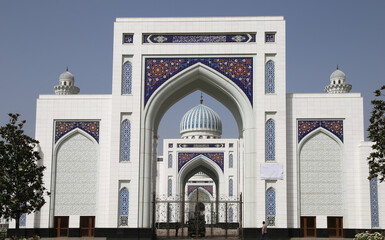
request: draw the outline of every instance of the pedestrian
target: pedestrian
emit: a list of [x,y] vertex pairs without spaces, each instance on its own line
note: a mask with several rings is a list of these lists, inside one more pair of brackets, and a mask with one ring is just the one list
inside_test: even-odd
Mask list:
[[262,223],[263,224],[262,227],[262,234],[260,240],[266,239],[267,240],[268,240],[267,229],[267,227],[264,220]]

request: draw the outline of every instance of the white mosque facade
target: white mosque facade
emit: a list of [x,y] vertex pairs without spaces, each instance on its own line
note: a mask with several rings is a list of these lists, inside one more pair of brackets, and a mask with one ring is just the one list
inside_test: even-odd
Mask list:
[[[152,197],[164,195],[164,199],[193,199],[198,190],[211,201],[223,199],[239,200],[242,195],[242,213],[230,221],[242,221],[243,237],[255,237],[262,221],[268,221],[271,234],[283,237],[307,236],[326,237],[352,236],[357,229],[385,229],[385,195],[385,185],[367,179],[368,169],[366,158],[371,150],[371,143],[364,141],[363,99],[359,93],[350,93],[351,87],[346,81],[345,74],[338,69],[332,73],[324,93],[310,94],[286,94],[286,35],[284,17],[203,17],[199,18],[117,18],[114,27],[112,95],[82,95],[75,84],[73,75],[67,71],[60,75],[60,84],[54,88],[56,94],[40,95],[37,101],[36,132],[43,163],[46,167],[44,181],[51,194],[40,212],[24,216],[22,228],[40,231],[41,236],[106,236],[110,238],[151,238],[151,228],[154,224]],[[215,98],[230,110],[236,120],[239,134],[235,139],[221,138],[222,127],[220,117],[208,106],[200,104],[188,111],[181,121],[181,139],[164,139],[163,156],[157,156],[158,126],[165,112],[180,99],[198,90]],[[177,215],[170,221],[180,221]]]

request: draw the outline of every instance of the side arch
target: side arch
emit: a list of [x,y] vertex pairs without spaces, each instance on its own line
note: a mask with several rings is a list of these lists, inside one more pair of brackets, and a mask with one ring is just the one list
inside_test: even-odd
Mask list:
[[[50,204],[49,225],[50,227],[54,227],[54,216],[58,214],[60,215],[60,211],[66,211],[69,213],[64,216],[75,215],[82,215],[76,213],[80,211],[88,216],[94,216],[96,213],[96,201],[98,181],[96,175],[99,162],[99,144],[90,134],[79,128],[75,128],[60,138],[54,146],[51,166],[51,186],[50,190],[51,194]],[[61,149],[67,144],[70,144],[71,139],[77,140],[86,141],[90,144],[87,145],[72,143],[75,147],[86,149],[92,154],[85,156],[83,160],[87,162],[91,167],[87,166],[79,169],[86,169],[88,174],[86,179],[80,179],[73,175],[73,171],[67,171],[68,166],[78,168],[74,164],[62,162],[60,168],[58,162],[61,157],[59,154]],[[88,200],[92,198],[93,200],[87,201],[91,205],[87,208],[76,208],[71,208],[70,212],[68,212],[68,207],[65,206],[67,202],[84,200],[81,195],[78,195],[70,198],[65,196],[69,192],[65,190],[67,186],[76,190],[75,184],[81,182],[87,189],[92,192]],[[90,173],[96,174],[94,178],[90,180]],[[58,193],[65,197],[56,198]],[[94,160],[94,162],[87,161],[90,159]],[[93,148],[89,150],[89,146],[93,146]],[[78,148],[75,152],[81,152]],[[59,210],[55,207],[60,205]],[[76,183],[72,181],[76,178]],[[57,202],[59,198],[61,202]],[[95,204],[91,204],[94,200]],[[60,187],[57,186],[59,182]]]
[[298,184],[299,214],[302,216],[318,216],[322,215],[331,216],[339,216],[344,215],[343,188],[343,173],[342,169],[343,157],[343,144],[334,134],[322,128],[318,128],[301,141],[298,147]]

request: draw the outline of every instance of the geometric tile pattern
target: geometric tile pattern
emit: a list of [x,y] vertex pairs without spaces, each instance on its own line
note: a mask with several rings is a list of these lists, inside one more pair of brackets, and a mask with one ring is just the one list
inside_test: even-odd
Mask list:
[[344,207],[343,198],[342,178],[341,177],[342,169],[341,148],[338,143],[326,134],[322,132],[318,132],[302,145],[299,155],[299,167],[300,193],[300,210],[302,216],[313,216],[320,215],[329,216],[336,215],[334,216],[342,215]]
[[185,35],[181,34],[175,35],[165,35],[147,34],[143,35],[143,43],[226,43],[231,42],[229,43],[244,42],[242,43],[251,42],[255,42],[255,34],[251,34],[245,33],[247,34],[213,34],[209,35],[207,34]]
[[233,155],[231,152],[229,155],[229,168],[233,168]]
[[128,226],[128,222],[129,204],[129,192],[127,188],[125,187],[120,191],[119,202],[120,200],[119,213],[119,226]]
[[168,196],[172,196],[172,180],[170,177],[168,180]]
[[224,75],[226,77],[235,83],[247,96],[252,105],[253,93],[253,58],[249,57],[238,58],[228,57],[226,58],[145,58],[145,76],[144,85],[145,104],[146,104],[154,92],[165,82],[175,75],[193,65],[200,63],[209,67]]
[[25,227],[26,225],[26,213],[24,213],[20,215],[19,222],[19,226],[21,227]]
[[120,160],[121,162],[130,161],[130,144],[131,126],[130,121],[126,119],[126,120],[123,121],[121,125],[121,158]]
[[123,43],[133,43],[133,34],[124,34],[123,37]]
[[268,226],[274,226],[275,224],[276,206],[276,193],[274,188],[270,187],[266,192],[266,214],[268,221]]
[[194,191],[199,188],[205,189],[207,191],[213,196],[213,186],[211,185],[189,185],[188,188],[188,196]]
[[168,168],[172,168],[172,165],[173,161],[172,154],[169,154],[168,157]]
[[232,222],[233,222],[233,217],[234,219],[233,214],[234,216],[233,212],[233,208],[231,206],[228,211],[229,218],[228,216],[229,220],[227,221]]
[[306,120],[304,121],[298,121],[298,143],[308,134],[318,128],[321,127],[329,131],[339,138],[343,143],[343,120]]
[[124,63],[123,68],[123,74],[122,87],[122,94],[124,95],[131,94],[132,90],[132,65],[130,61],[128,61]]
[[370,191],[371,209],[371,226],[374,227],[379,227],[379,216],[378,197],[378,183],[377,178],[372,178],[370,181]]
[[99,142],[99,121],[58,121],[56,122],[55,131],[55,143],[62,137],[69,132],[74,129],[77,128],[81,129],[86,132],[90,135],[98,142]]
[[266,130],[265,137],[265,141],[266,147],[265,145],[266,151],[266,161],[274,161],[275,159],[275,122],[273,119],[269,119],[266,123],[266,127],[265,132]]
[[274,61],[271,60],[267,62],[265,66],[265,93],[275,93],[275,65]]
[[98,153],[99,145],[91,141],[87,137],[80,133],[75,133],[65,140],[61,142],[56,155],[56,176],[54,210],[54,215],[59,216],[79,215],[82,216],[95,216],[96,210],[96,203],[98,160]]
[[233,196],[233,179],[229,179],[229,196]]
[[194,158],[200,155],[202,155],[210,159],[216,163],[222,170],[223,172],[224,166],[224,153],[219,152],[213,153],[198,153],[200,152],[195,153],[179,152],[178,155],[178,173],[184,165],[189,161]]

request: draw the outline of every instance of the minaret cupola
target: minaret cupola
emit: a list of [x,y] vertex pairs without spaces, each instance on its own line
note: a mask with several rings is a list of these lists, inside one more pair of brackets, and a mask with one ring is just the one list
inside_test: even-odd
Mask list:
[[68,71],[68,66],[66,70],[66,71],[61,74],[59,78],[59,85],[55,86],[54,89],[56,95],[69,95],[78,94],[80,90],[78,87],[74,86],[74,75]]
[[331,74],[330,79],[330,85],[326,86],[325,88],[325,92],[328,93],[349,93],[352,88],[352,85],[346,83],[346,75],[342,71],[338,69],[338,65],[337,64],[337,69]]

